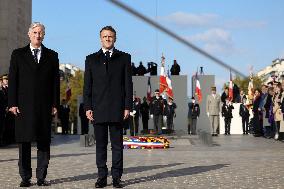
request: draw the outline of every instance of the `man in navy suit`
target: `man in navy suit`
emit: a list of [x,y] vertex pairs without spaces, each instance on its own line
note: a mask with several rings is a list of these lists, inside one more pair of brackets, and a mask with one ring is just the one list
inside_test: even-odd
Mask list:
[[87,118],[93,122],[96,137],[96,162],[98,170],[98,178],[95,187],[100,188],[107,186],[107,181],[108,169],[106,164],[107,160],[108,129],[109,131],[112,150],[112,165],[111,172],[113,180],[113,186],[116,188],[122,188],[121,179],[123,168],[123,120],[128,119],[132,106],[132,96],[133,90],[131,64],[131,56],[124,52],[117,50],[114,46],[116,39],[116,31],[110,26],[106,26],[100,30],[100,38],[102,47],[98,52],[91,54],[86,57],[85,65],[84,88],[84,102]]

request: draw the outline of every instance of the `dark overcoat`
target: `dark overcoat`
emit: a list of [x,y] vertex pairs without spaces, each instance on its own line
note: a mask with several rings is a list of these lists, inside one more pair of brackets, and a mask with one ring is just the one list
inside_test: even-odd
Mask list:
[[8,107],[19,107],[20,114],[15,117],[15,137],[17,142],[24,142],[39,141],[50,142],[51,135],[52,107],[58,108],[59,104],[59,90],[60,86],[59,75],[59,65],[58,54],[54,51],[47,48],[42,45],[41,56],[39,64],[35,62],[29,44],[26,47],[17,49],[12,52],[9,71],[9,80],[8,103]]
[[122,122],[125,109],[132,111],[132,102],[133,86],[132,81],[131,60],[131,56],[128,54],[114,49],[111,58],[108,63],[102,50],[87,56],[85,63],[84,88],[84,102],[85,110],[93,110],[94,123],[117,122]]

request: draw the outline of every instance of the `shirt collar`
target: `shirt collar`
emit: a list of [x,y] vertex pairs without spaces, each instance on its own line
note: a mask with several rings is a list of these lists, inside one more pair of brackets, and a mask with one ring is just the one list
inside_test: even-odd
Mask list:
[[31,45],[31,42],[30,44],[30,48],[33,53],[33,51],[34,49],[38,49],[39,51],[40,53],[42,48],[41,45],[39,48],[35,48]]
[[105,55],[106,51],[109,51],[110,52],[110,56],[112,56],[114,48],[114,47],[109,50],[102,47],[102,50]]

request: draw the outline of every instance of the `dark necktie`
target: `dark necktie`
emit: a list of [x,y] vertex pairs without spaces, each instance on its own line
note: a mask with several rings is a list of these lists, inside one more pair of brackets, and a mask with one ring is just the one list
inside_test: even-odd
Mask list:
[[105,53],[106,59],[106,70],[108,70],[108,65],[110,61],[110,51],[106,51]]
[[105,54],[107,62],[109,62],[110,58],[110,51],[106,51]]
[[37,57],[39,50],[40,49],[33,49],[34,55],[33,54],[34,60],[37,64],[38,62],[38,58]]

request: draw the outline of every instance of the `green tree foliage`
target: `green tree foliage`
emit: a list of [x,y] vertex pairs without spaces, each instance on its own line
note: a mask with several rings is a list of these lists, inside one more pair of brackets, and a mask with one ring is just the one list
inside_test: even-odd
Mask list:
[[83,91],[83,75],[84,75],[82,71],[77,71],[75,75],[76,76],[70,76],[60,81],[60,99],[66,99],[67,80],[69,81],[69,85],[71,89],[71,95],[72,93],[70,100],[69,99],[68,104],[70,107],[70,121],[75,123],[74,124],[74,125],[76,129],[77,119],[77,108],[78,110],[77,103],[77,99],[79,95],[82,95]]
[[[236,77],[233,81],[234,84],[238,85],[239,88],[245,92],[246,95],[248,92],[248,86],[250,79],[250,77],[242,78],[238,76],[236,76]],[[256,89],[260,89],[262,84],[263,84],[263,82],[261,78],[257,76],[253,76],[253,88]]]

